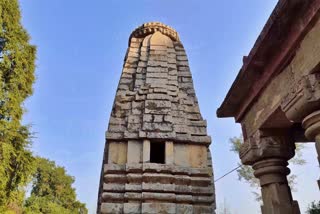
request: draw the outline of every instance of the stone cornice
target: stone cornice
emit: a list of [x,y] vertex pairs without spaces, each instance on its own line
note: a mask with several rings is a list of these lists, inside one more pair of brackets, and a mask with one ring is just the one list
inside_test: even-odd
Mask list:
[[284,66],[288,64],[305,35],[310,31],[318,19],[320,11],[320,0],[299,1],[281,0],[277,5],[256,42],[249,55],[243,59],[243,65],[237,77],[223,102],[217,111],[218,117],[235,117],[238,122],[242,120],[247,111],[265,87],[275,75],[283,70]]

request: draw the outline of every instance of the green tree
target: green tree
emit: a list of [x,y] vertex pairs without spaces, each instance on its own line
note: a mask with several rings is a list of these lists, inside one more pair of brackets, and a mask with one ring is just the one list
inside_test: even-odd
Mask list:
[[22,115],[24,111],[23,104],[26,98],[32,94],[32,86],[35,79],[34,71],[35,65],[36,47],[29,44],[29,36],[20,23],[21,18],[18,0],[0,0],[0,179],[0,213],[4,213],[8,208],[19,214],[24,196],[24,187],[28,182],[33,170],[33,163],[34,159],[29,149],[31,144],[29,128],[21,124]]
[[[260,187],[259,180],[255,177],[253,173],[254,171],[251,166],[245,165],[238,163],[239,167],[237,171],[238,176],[239,180],[243,180],[249,184],[252,188],[259,189]],[[290,163],[294,165],[302,165],[306,164],[306,162],[302,157],[302,149],[304,148],[303,144],[296,144],[296,147],[295,154],[294,158],[290,159],[289,162]],[[230,139],[231,149],[229,149],[237,154],[239,154],[240,150],[240,147],[243,142],[243,137],[241,136],[239,137],[234,137]],[[294,174],[290,174],[288,177],[288,182],[292,190],[292,191],[296,191],[295,185],[297,176]],[[261,201],[261,194],[255,191],[252,192],[255,196],[257,201]]]
[[56,214],[60,213],[69,214],[85,214],[88,212],[84,204],[83,204],[76,199],[76,193],[74,188],[71,187],[74,182],[74,178],[68,175],[63,167],[57,166],[54,162],[47,159],[41,158],[37,158],[36,162],[37,168],[35,173],[33,177],[31,196],[26,200],[25,205],[25,213],[35,213]]
[[318,203],[314,202],[312,202],[310,206],[309,206],[307,210],[307,214],[320,214],[320,200]]

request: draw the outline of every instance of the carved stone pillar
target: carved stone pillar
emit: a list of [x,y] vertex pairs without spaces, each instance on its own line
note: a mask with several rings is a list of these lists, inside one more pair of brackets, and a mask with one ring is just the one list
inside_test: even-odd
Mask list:
[[[304,119],[302,123],[303,127],[304,129],[305,127],[305,135],[309,140],[314,141],[315,141],[315,145],[318,156],[318,161],[320,165],[320,110],[319,110],[312,113],[305,118]],[[318,182],[319,190],[320,188],[320,180],[319,178]]]
[[252,166],[254,170],[254,175],[260,180],[263,204],[261,207],[262,214],[299,214],[300,212],[297,201],[293,201],[290,188],[288,185],[287,176],[291,170],[287,167],[288,163],[287,161],[294,156],[294,150],[295,148],[294,143],[289,135],[276,135],[274,136],[266,135],[259,130],[255,135],[247,140],[241,147],[240,152],[240,157],[243,164]]
[[[320,102],[320,74],[319,67],[316,67],[311,73],[307,75],[302,77],[294,86],[290,92],[286,95],[282,101],[281,106],[282,109],[285,113],[288,119],[294,122],[298,123],[302,123],[302,125],[305,130],[305,136],[311,141],[315,141],[315,144],[318,155],[318,160],[320,164],[320,152]],[[320,189],[320,180],[318,180],[318,185]]]

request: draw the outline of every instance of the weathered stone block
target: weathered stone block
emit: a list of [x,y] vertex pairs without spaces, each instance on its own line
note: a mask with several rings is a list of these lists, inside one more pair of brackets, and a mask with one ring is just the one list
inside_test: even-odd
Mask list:
[[126,203],[125,202],[124,207],[123,213],[126,214],[136,214],[141,213],[141,204],[139,203]]
[[157,110],[159,108],[170,108],[171,106],[171,102],[166,100],[146,100],[145,104],[146,112],[147,113],[148,113],[147,110]]
[[122,174],[126,169],[125,165],[123,164],[124,165],[116,164],[104,164],[104,173],[117,174],[117,173]]
[[140,61],[138,63],[138,67],[141,68],[146,68],[147,66],[147,58],[148,60],[147,56],[142,56],[144,55],[140,56]]
[[138,138],[138,128],[135,129],[137,130],[130,130],[131,126],[130,128],[127,128],[129,129],[125,131],[123,135],[123,139],[134,139]]
[[[188,209],[189,211],[190,207],[191,206],[191,212],[192,212],[192,205],[191,205],[189,204],[193,204],[192,203],[192,195],[183,195],[180,194],[176,195],[176,201],[182,203],[180,202],[185,203],[190,203],[188,204],[190,205],[187,204],[179,204],[183,206],[181,207],[182,209],[183,210],[184,210],[184,206],[183,205],[187,205],[189,207]],[[180,213],[179,211],[178,213]]]
[[190,114],[186,114],[187,119],[196,121],[197,120],[202,120],[202,118],[200,114],[198,113],[188,113]]
[[175,194],[173,193],[167,193],[151,192],[142,192],[142,199],[146,200],[150,200],[167,201],[174,201],[175,199]]
[[205,120],[201,120],[199,121],[190,121],[190,125],[192,126],[196,126],[205,127],[207,126],[207,121]]
[[175,185],[175,193],[184,194],[192,194],[191,186],[183,185]]
[[155,67],[167,67],[168,65],[169,64],[165,61],[159,61],[149,60],[147,64],[148,66]]
[[173,55],[171,56],[173,57],[168,57],[168,63],[173,64],[175,65],[177,61],[176,61],[175,57],[177,56]]
[[168,83],[168,79],[166,78],[155,78],[147,77],[146,82],[148,84],[153,84],[158,85],[156,84],[165,85]]
[[152,138],[161,139],[172,139],[176,137],[176,133],[174,132],[147,132],[147,138],[151,138],[152,140]]
[[139,53],[129,51],[127,55],[129,57],[139,57],[140,56]]
[[191,136],[190,140],[193,142],[197,142],[205,144],[210,144],[211,142],[211,137],[209,136]]
[[194,205],[193,208],[193,213],[196,214],[210,214],[214,213],[214,210],[212,206],[196,205]]
[[[138,91],[138,94],[141,95],[146,95],[151,92],[149,92],[150,90],[149,88],[149,90],[140,88]],[[141,101],[140,103],[142,103]]]
[[123,174],[105,174],[104,177],[104,182],[109,183],[107,182],[116,183],[126,183],[127,181],[127,177]]
[[171,173],[173,169],[173,165],[169,165],[154,163],[143,163],[143,172],[150,172],[165,173],[169,174]]
[[152,72],[155,73],[153,72],[160,73],[166,73],[167,72],[167,68],[159,67],[147,67],[147,74],[148,72]]
[[142,185],[142,191],[153,192],[172,192],[176,189],[175,188],[174,184],[168,184],[152,183],[147,183],[143,182]]
[[166,141],[165,150],[165,164],[172,165],[170,164],[174,164],[174,146],[172,141]]
[[153,120],[153,115],[151,114],[144,114],[143,117],[143,122],[152,122]]
[[124,193],[120,193],[108,192],[103,192],[102,195],[102,200],[105,201],[122,201],[124,198]]
[[132,200],[137,201],[141,201],[142,197],[142,194],[140,193],[131,192],[127,192],[125,193],[125,197],[128,201]]
[[162,115],[153,115],[153,122],[158,123],[162,123],[163,121],[164,116]]
[[108,152],[109,150],[108,157],[108,163],[119,164],[125,164],[127,160],[127,143],[123,142],[109,142],[108,145],[109,147]]
[[147,135],[146,132],[140,130],[139,133],[139,138],[146,138]]
[[193,214],[193,206],[188,204],[177,204],[176,207],[176,213],[179,214],[177,213],[186,214]]
[[108,131],[111,132],[124,132],[126,128],[124,125],[116,125],[110,124],[108,128]]
[[146,95],[142,95],[136,94],[135,99],[137,101],[144,101],[146,99]]
[[152,100],[172,100],[172,97],[166,94],[158,93],[152,93],[154,94],[149,94],[147,95],[147,99]]
[[177,50],[176,53],[177,56],[186,56],[186,55],[185,51]]
[[135,108],[133,109],[132,110],[132,114],[135,115],[141,115],[142,114],[142,110],[140,109]]
[[177,60],[182,61],[187,61],[188,60],[186,55],[178,55],[177,58]]
[[140,115],[129,115],[128,118],[128,123],[140,123],[141,122]]
[[123,204],[121,203],[102,203],[101,206],[101,214],[119,214],[123,213]]
[[143,170],[142,164],[135,164],[137,163],[132,164],[128,163],[126,166],[126,171],[128,172],[127,176],[127,180],[128,182],[138,184],[142,182],[142,174],[139,173],[142,173],[142,168]]
[[124,73],[128,73],[131,74],[135,73],[136,69],[134,68],[124,68],[122,72]]
[[123,184],[106,183],[105,183],[103,185],[103,189],[104,191],[115,192],[124,192],[125,190],[125,185]]
[[166,73],[162,73],[164,72],[160,73],[155,72],[153,73],[148,73],[146,74],[146,78],[168,78],[168,74]]
[[150,162],[150,140],[144,140],[143,143],[143,160],[144,164],[146,162]]
[[170,115],[165,115],[163,119],[166,123],[167,122],[172,123],[173,121],[173,117]]
[[178,125],[174,125],[174,131],[177,133],[188,133],[190,131],[189,127],[186,126],[186,124],[180,124],[182,125],[176,124]]
[[171,214],[175,214],[176,212],[176,204],[172,203],[142,203],[142,214],[155,214],[162,213]]
[[168,132],[172,131],[173,127],[172,129],[172,124],[168,123],[154,123],[144,122],[142,128],[145,131],[153,131],[157,132],[159,131]]
[[144,102],[137,102],[133,101],[132,104],[132,109],[142,109],[143,103]]
[[142,154],[143,142],[141,141],[129,140],[128,142],[127,159],[127,163],[138,163],[142,162]]
[[125,190],[128,192],[141,192],[142,190],[142,185],[140,184],[125,184]]
[[122,110],[130,110],[131,108],[131,102],[119,103],[121,102],[116,102],[115,104],[115,108]]
[[154,88],[153,91],[154,89],[154,93],[158,93],[167,94],[168,90],[165,88]]
[[207,165],[207,147],[204,145],[188,145],[188,154],[190,166],[193,167],[197,168],[200,167],[206,167]]
[[191,135],[202,136],[206,136],[207,134],[207,132],[206,127],[195,126],[191,126],[189,127],[190,133]]
[[129,85],[125,84],[119,84],[118,89],[119,90],[125,90],[125,91],[129,90]]
[[135,48],[139,48],[141,44],[140,42],[135,42],[131,41],[130,43],[130,47]]

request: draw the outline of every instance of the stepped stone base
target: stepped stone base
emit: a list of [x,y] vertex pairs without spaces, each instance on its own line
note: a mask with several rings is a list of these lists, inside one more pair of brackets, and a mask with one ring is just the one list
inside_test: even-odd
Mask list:
[[104,169],[104,183],[102,195],[101,208],[101,213],[104,214],[126,213],[124,214],[135,213],[191,213],[214,213],[215,202],[214,197],[214,190],[211,177],[212,173],[211,168],[194,168],[180,167],[171,165],[148,163],[131,165],[105,164]]

